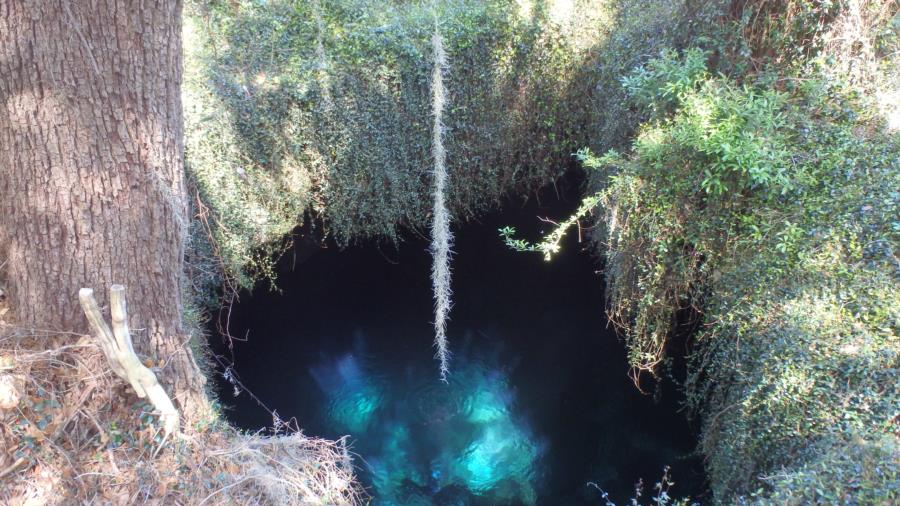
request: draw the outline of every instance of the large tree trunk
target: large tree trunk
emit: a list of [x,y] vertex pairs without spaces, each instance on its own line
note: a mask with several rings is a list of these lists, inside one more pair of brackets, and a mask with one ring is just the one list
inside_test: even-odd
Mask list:
[[1,0],[0,5],[0,254],[6,262],[9,295],[21,324],[51,331],[89,331],[76,296],[80,287],[91,287],[103,298],[112,282],[126,285],[137,350],[166,363],[164,376],[180,397],[201,392],[201,380],[182,333],[180,288],[187,215],[183,174],[183,125],[180,89],[182,75],[181,0]]

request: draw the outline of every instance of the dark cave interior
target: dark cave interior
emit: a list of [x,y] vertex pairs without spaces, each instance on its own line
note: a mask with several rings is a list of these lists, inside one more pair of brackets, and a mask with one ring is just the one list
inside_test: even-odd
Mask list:
[[552,226],[539,218],[562,219],[578,205],[580,181],[577,173],[525,201],[507,201],[502,210],[454,227],[453,287],[455,300],[448,332],[452,352],[450,382],[441,384],[432,344],[431,258],[427,238],[409,232],[399,246],[367,243],[342,249],[302,233],[277,265],[277,292],[263,282],[220,315],[219,324],[227,321],[232,341],[213,330],[212,349],[241,387],[226,382],[224,367],[218,371],[218,394],[228,419],[239,428],[253,431],[273,426],[272,409],[284,420],[294,419],[307,435],[336,438],[349,434],[359,475],[375,504],[602,504],[599,490],[586,484],[594,481],[619,503],[632,496],[636,480],[643,478],[647,495],[669,464],[674,496],[702,497],[704,486],[702,463],[694,454],[696,436],[678,405],[681,394],[671,380],[661,381],[654,396],[640,393],[629,378],[624,346],[606,320],[601,262],[590,254],[575,232],[568,234],[561,253],[548,263],[539,254],[510,251],[499,238],[498,228],[512,225],[525,237],[536,238]]

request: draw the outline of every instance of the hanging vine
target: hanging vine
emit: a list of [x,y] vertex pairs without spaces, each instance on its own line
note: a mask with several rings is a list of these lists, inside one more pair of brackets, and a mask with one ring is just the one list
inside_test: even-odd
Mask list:
[[451,257],[452,233],[450,229],[450,215],[446,206],[446,153],[443,141],[444,128],[442,121],[446,98],[443,83],[443,74],[447,61],[435,10],[435,25],[432,39],[433,51],[432,90],[433,131],[432,148],[432,155],[434,159],[433,218],[431,233],[432,238],[431,249],[433,257],[432,280],[435,302],[435,336],[436,358],[440,363],[441,380],[447,382],[446,377],[449,371],[449,354],[446,336],[446,323],[451,306],[451,272],[450,265]]

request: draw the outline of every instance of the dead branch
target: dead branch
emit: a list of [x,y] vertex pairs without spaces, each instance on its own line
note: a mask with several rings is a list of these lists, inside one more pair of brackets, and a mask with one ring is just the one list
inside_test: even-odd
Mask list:
[[90,288],[82,288],[79,292],[80,303],[95,333],[95,336],[113,371],[122,379],[129,382],[139,397],[148,399],[159,411],[166,437],[178,431],[179,415],[170,398],[158,381],[155,374],[141,362],[135,353],[127,321],[127,316],[124,286],[116,284],[109,288],[112,331],[106,323]]

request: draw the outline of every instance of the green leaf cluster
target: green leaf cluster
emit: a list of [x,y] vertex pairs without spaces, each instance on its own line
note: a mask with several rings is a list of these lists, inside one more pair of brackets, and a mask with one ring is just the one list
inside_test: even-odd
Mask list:
[[774,88],[766,76],[739,84],[733,78],[699,69],[709,55],[701,50],[665,51],[622,80],[637,107],[645,108],[647,120],[638,130],[628,154],[611,151],[599,157],[584,149],[578,156],[596,176],[601,188],[583,201],[586,206],[537,244],[517,239],[513,228],[500,230],[506,243],[516,249],[553,254],[566,225],[599,209],[595,239],[606,258],[608,312],[625,339],[637,384],[641,373],[659,374],[667,370],[670,335],[689,313],[698,323],[685,385],[688,410],[702,421],[701,445],[715,498],[720,502],[885,504],[898,502],[899,452],[893,434],[900,394],[895,386],[900,364],[900,264],[895,253],[900,249],[900,142],[871,111],[869,103],[852,87],[823,72],[800,79],[789,78]]
[[[368,239],[398,241],[400,229],[424,230],[429,224],[431,175],[430,42],[434,19],[430,3],[402,1],[326,0],[307,2],[198,2],[190,8],[187,15],[185,97],[187,170],[196,192],[196,214],[202,218],[196,227],[193,263],[200,278],[217,269],[241,287],[271,273],[271,261],[283,247],[282,238],[303,221],[317,225],[343,245]],[[580,77],[600,70],[592,64],[593,49],[611,28],[613,4],[578,4],[567,19],[556,19],[541,1],[528,11],[512,0],[473,1],[461,0],[435,3],[450,62],[445,83],[449,96],[444,118],[448,156],[448,205],[455,220],[464,220],[495,206],[509,193],[524,194],[557,178],[570,163],[570,153],[588,141],[588,125],[596,123],[596,111],[588,106],[591,81]]]
[[[764,84],[738,84],[724,76],[702,78],[676,94],[633,88],[638,100],[654,95],[671,113],[653,117],[639,131],[628,157],[611,153],[601,159],[588,157],[589,165],[605,170],[608,184],[601,192],[610,313],[623,330],[633,368],[655,374],[664,370],[669,337],[681,311],[691,311],[700,319],[686,385],[689,407],[702,421],[701,449],[706,456],[713,492],[723,503],[742,496],[746,502],[804,502],[885,504],[898,501],[898,449],[891,435],[900,394],[894,386],[900,364],[900,266],[895,253],[900,245],[896,215],[900,196],[900,142],[866,111],[866,102],[831,77],[820,74],[778,91]],[[637,72],[633,81],[658,86],[654,70],[689,64],[686,56],[669,62],[654,62]]]
[[[196,218],[187,255],[194,297],[215,303],[209,295],[225,278],[226,292],[272,276],[272,266],[291,231],[304,221],[319,236],[329,235],[342,245],[358,241],[400,241],[403,231],[423,232],[430,220],[431,155],[429,89],[430,34],[433,28],[432,4],[408,1],[336,0],[245,2],[196,1],[186,8],[184,101],[186,158]],[[445,79],[449,97],[444,119],[448,157],[448,206],[455,221],[464,221],[499,206],[507,195],[524,195],[560,176],[572,163],[571,154],[584,145],[617,145],[626,139],[642,117],[632,113],[619,80],[623,73],[646,59],[647,52],[679,43],[701,24],[711,22],[717,3],[699,9],[690,1],[622,0],[571,3],[569,12],[550,2],[450,0],[435,3],[450,62]]]

